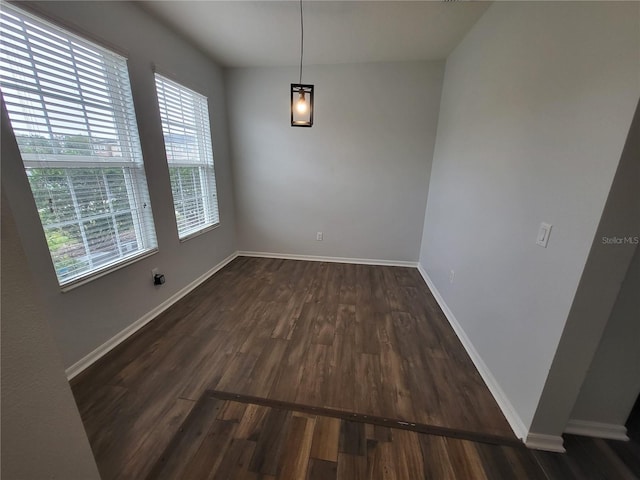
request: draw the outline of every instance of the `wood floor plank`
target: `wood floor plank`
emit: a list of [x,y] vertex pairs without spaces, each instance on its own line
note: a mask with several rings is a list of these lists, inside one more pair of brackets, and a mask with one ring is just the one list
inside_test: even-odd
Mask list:
[[307,296],[305,300],[308,303],[326,303],[326,297],[327,285],[329,277],[330,265],[324,262],[319,262],[310,269],[313,275],[307,291]]
[[310,456],[315,459],[333,462],[337,462],[338,458],[338,451],[341,423],[341,419],[322,416],[317,418]]
[[302,372],[299,384],[296,390],[295,402],[298,403],[312,405],[321,405],[326,397],[326,391],[329,387],[327,380],[326,369],[322,368],[328,361],[329,349],[326,345],[320,344],[310,344],[307,350],[304,360],[301,365]]
[[337,480],[337,459],[333,462],[322,460],[315,458],[310,458],[309,465],[308,474],[306,478],[308,480]]
[[201,396],[206,389],[218,384],[226,370],[225,368],[235,354],[233,339],[235,338],[231,333],[226,332],[217,331],[211,335],[212,341],[206,351],[201,354],[200,361],[193,366],[185,383],[178,395],[182,398],[197,400]]
[[367,451],[367,469],[366,478],[372,480],[405,480],[398,476],[394,448],[391,443],[378,443]]
[[487,477],[479,455],[473,443],[465,440],[447,438],[446,443],[449,458],[454,471],[455,478],[472,478],[476,480],[490,480]]
[[359,389],[356,393],[357,397],[353,399],[358,411],[364,414],[373,415],[382,409],[381,405],[384,401],[384,398],[376,386],[380,383],[382,376],[379,356],[365,353],[360,354],[356,354],[354,360],[354,369],[356,377],[363,388]]
[[367,458],[363,456],[352,455],[343,453],[339,453],[337,465],[337,472],[336,476],[337,480],[367,480]]
[[381,315],[375,309],[373,304],[367,302],[365,303],[357,303],[355,307],[355,323],[357,327],[356,334],[358,337],[355,341],[356,347],[360,353],[379,355],[381,342],[379,337],[376,320]]
[[298,480],[306,478],[308,469],[312,444],[313,434],[315,427],[315,417],[311,417],[302,415],[293,415],[291,419],[291,424],[288,436],[285,442],[279,461],[277,478],[280,480]]
[[356,304],[356,266],[352,264],[344,264],[344,269],[343,280],[340,286],[340,295],[338,303],[343,304]]
[[224,456],[218,467],[213,474],[213,480],[245,479],[248,480],[257,480],[258,476],[257,474],[248,470],[250,461],[255,448],[255,443],[244,439],[232,438]]
[[167,408],[149,431],[148,435],[144,436],[139,439],[138,448],[129,450],[131,453],[123,464],[123,468],[119,472],[118,477],[123,478],[145,478],[146,473],[150,470],[166,449],[175,433],[185,421],[196,402],[182,399],[177,399],[174,404]]
[[245,410],[244,414],[241,419],[238,427],[235,433],[235,438],[256,441],[262,429],[263,424],[267,415],[271,409],[264,406],[253,404],[249,404]]
[[[93,435],[99,435],[103,428],[107,426],[108,419],[113,418],[121,411],[122,405],[129,401],[128,397],[132,395],[127,388],[109,385],[103,385],[96,387],[94,392],[94,396],[83,402],[78,402],[78,408],[85,424],[85,429],[90,439]],[[101,435],[96,438],[96,442],[103,442],[109,440],[109,436]],[[98,443],[94,443],[93,447],[95,451]]]
[[200,445],[191,458],[186,461],[185,465],[180,474],[180,478],[201,479],[206,479],[213,478],[224,458],[226,454],[233,437],[233,431],[236,427],[236,423],[228,421],[215,420],[201,441]]
[[256,301],[247,309],[245,325],[251,325],[251,330],[246,336],[244,341],[238,350],[239,353],[256,353],[256,349],[260,349],[265,342],[266,337],[270,339],[274,326],[271,321],[271,311],[278,306],[276,302],[262,301]]
[[499,446],[479,443],[475,445],[477,451],[486,475],[489,479],[500,478],[515,478],[513,468],[511,463],[512,459],[508,457],[505,450]]
[[259,396],[267,396],[274,384],[278,376],[278,369],[283,359],[288,346],[288,341],[280,339],[267,339],[253,367],[250,371],[247,384],[241,389],[237,388],[232,390],[241,393],[247,393]]
[[247,391],[251,381],[251,373],[257,362],[259,355],[266,344],[266,340],[262,340],[260,347],[256,345],[256,350],[252,352],[241,353],[241,352],[236,353],[227,364],[227,368],[217,384],[215,388],[219,390],[224,390],[242,393],[248,393]]
[[373,438],[379,442],[388,442],[392,441],[392,437],[391,428],[385,427],[378,425],[374,425],[374,434]]
[[312,324],[318,314],[319,308],[318,303],[306,303],[303,308],[292,335],[286,346],[285,351],[278,369],[278,374],[267,396],[274,399],[289,401],[294,401],[298,386],[302,378],[304,367],[304,360],[310,343],[310,339],[308,335]]
[[[525,478],[533,480],[546,480],[546,477],[543,471],[529,450],[524,448],[516,448],[512,447],[498,446],[499,449],[503,451],[507,458],[511,467],[513,476],[517,478]],[[475,449],[478,450],[478,444],[475,444]],[[484,461],[482,465],[486,465]]]
[[350,339],[355,342],[354,324],[355,314],[355,307],[351,305],[338,305],[334,343],[328,350],[328,360],[325,364],[325,374],[328,381],[327,397],[324,401],[324,406],[339,408],[347,408],[349,404],[355,407],[353,392],[350,385],[354,383],[355,373],[355,352],[349,346]]
[[299,290],[294,292],[287,302],[282,308],[278,316],[277,321],[271,333],[271,338],[290,339],[297,321],[300,316],[305,303],[305,299],[307,295],[307,290]]
[[247,403],[242,403],[230,401],[226,401],[220,411],[217,418],[219,420],[233,421],[234,422],[239,423],[243,417],[245,413],[247,407]]
[[455,480],[456,476],[449,453],[447,443],[445,437],[425,435],[420,433],[418,437],[423,457],[424,475],[425,479],[442,480]]
[[147,477],[150,480],[172,479],[178,478],[185,467],[185,459],[191,458],[201,444],[203,437],[216,420],[224,401],[203,395],[195,405],[171,443],[167,447]]
[[393,434],[393,438],[392,442],[394,454],[396,474],[400,479],[420,479],[424,473],[424,462],[417,433],[404,430],[395,430]]
[[[113,478],[123,467],[126,463],[130,449],[124,448],[123,444],[121,432],[124,428],[121,422],[124,422],[124,418],[120,417],[120,422],[115,422],[111,425],[105,424],[105,431],[94,430],[87,429],[88,437],[95,457],[101,459],[98,465],[102,478]],[[125,417],[130,419],[130,416]]]
[[418,408],[413,399],[413,395],[408,380],[406,371],[408,367],[403,365],[402,357],[390,346],[383,345],[380,357],[382,384],[381,390],[382,404],[385,409],[391,409],[395,411],[395,418],[406,421],[415,420],[417,416],[413,407]]
[[320,311],[314,322],[311,340],[311,344],[320,344],[330,346],[334,343],[336,324],[337,304],[333,305],[329,304]]
[[270,409],[267,413],[250,463],[249,470],[253,472],[268,475],[277,475],[278,462],[289,430],[292,416],[290,411],[276,409]]
[[362,456],[366,456],[366,441],[364,425],[363,423],[344,420],[341,423],[339,442],[339,452],[351,455]]

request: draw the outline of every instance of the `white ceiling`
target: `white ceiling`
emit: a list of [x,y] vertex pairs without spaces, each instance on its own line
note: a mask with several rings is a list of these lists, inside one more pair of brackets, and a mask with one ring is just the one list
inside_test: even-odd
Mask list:
[[[447,57],[490,4],[486,2],[397,1],[318,1],[304,0],[305,55],[304,65],[322,64],[443,59]],[[187,38],[223,66],[231,67],[295,65],[299,62],[300,46],[300,24],[299,1],[175,1],[142,1],[140,5]]]

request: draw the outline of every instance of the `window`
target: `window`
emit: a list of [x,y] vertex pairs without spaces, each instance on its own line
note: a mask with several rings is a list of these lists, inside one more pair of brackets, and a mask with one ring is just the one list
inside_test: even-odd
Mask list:
[[156,85],[161,116],[165,147],[169,168],[172,192],[179,237],[183,239],[218,224],[219,218],[207,98],[156,73]]
[[38,211],[55,270],[61,286],[67,286],[125,263],[154,250],[157,246],[129,81],[126,60],[122,57],[4,3],[0,19],[1,42],[0,49],[0,86]]

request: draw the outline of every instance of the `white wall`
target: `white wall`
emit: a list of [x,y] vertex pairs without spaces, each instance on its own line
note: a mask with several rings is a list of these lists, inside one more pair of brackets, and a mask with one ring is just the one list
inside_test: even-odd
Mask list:
[[[640,235],[640,105],[639,101],[603,212],[552,364],[531,427],[534,432],[546,432],[560,436],[567,424],[583,383],[617,299],[637,246],[635,242]],[[622,323],[619,334],[632,336],[639,330],[631,323]],[[612,385],[616,379],[623,380],[614,370],[608,373]],[[619,391],[626,391],[629,385],[617,385]],[[628,347],[631,343],[619,344],[619,348]],[[616,243],[611,243],[612,238],[622,239]],[[631,361],[634,357],[631,352],[627,352]],[[636,347],[631,347],[637,350],[637,342],[640,338],[636,335]]]
[[640,248],[636,248],[636,252],[627,273],[608,323],[606,327],[572,412],[570,419],[621,426],[625,424],[640,390],[640,294]]
[[[157,254],[63,294],[59,289],[35,206],[13,136],[7,125],[3,125],[2,144],[10,144],[2,157],[3,187],[14,209],[19,231],[37,287],[42,293],[44,307],[63,356],[64,364],[68,367],[115,335],[204,273],[235,251],[235,226],[231,172],[227,141],[225,99],[222,72],[210,60],[172,32],[154,20],[132,3],[124,2],[39,2],[39,9],[82,32],[86,32],[121,51],[128,57],[128,64],[157,234],[159,250]],[[221,223],[219,228],[185,242],[179,242],[176,227],[151,63],[209,97]],[[166,284],[160,288],[153,287],[150,270],[157,266],[166,276]]]
[[8,480],[74,479],[99,480],[98,471],[58,353],[32,279],[7,199],[2,195],[1,255],[2,265],[1,378],[2,467],[0,476]]
[[[239,249],[263,252],[417,262],[435,136],[443,71],[443,62],[401,62],[304,67],[304,82],[315,84],[315,120],[312,128],[292,128],[289,121],[289,87],[299,79],[297,68],[253,68],[229,70],[226,77],[238,222]],[[324,241],[315,241],[317,231],[324,231]]]
[[[621,154],[639,93],[638,76],[638,4],[550,2],[499,2],[493,4],[447,60],[436,143],[423,234],[420,262],[499,384],[520,419],[525,432],[530,427],[574,298]],[[534,244],[541,221],[554,224],[547,249]],[[456,270],[453,284],[449,280],[450,270]]]

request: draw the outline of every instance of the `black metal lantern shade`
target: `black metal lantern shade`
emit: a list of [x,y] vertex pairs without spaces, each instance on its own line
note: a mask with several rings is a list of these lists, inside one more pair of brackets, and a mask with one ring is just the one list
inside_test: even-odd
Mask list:
[[291,84],[291,126],[302,127],[311,127],[313,123],[314,93],[314,85],[304,84]]

